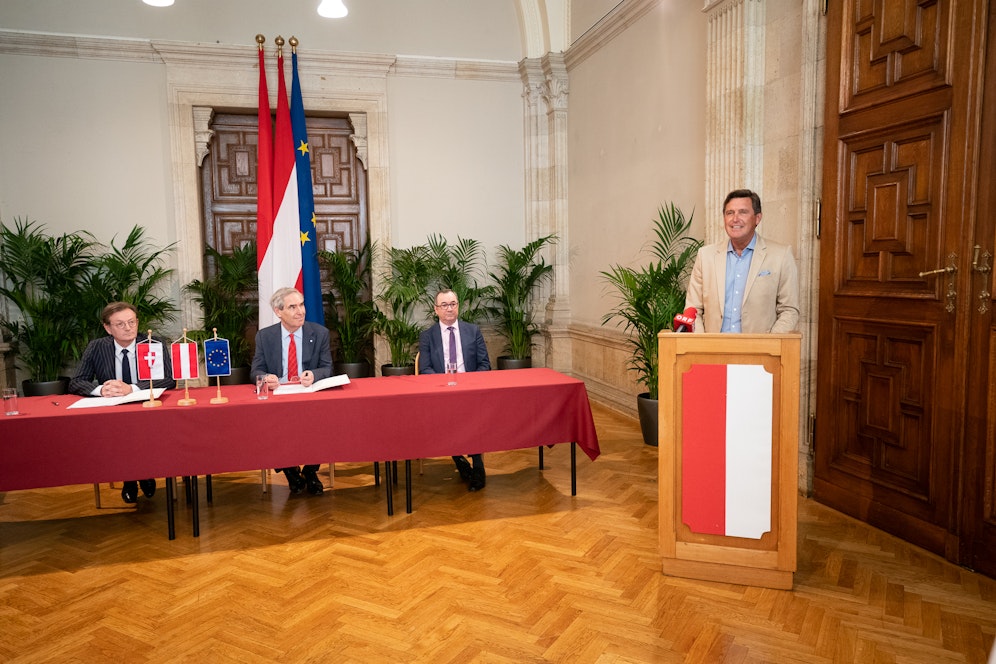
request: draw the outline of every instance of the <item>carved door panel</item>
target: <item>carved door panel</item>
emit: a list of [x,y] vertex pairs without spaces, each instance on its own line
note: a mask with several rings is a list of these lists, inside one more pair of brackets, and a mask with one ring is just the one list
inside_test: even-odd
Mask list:
[[992,311],[980,313],[974,295],[980,287],[971,267],[974,244],[993,245],[991,221],[979,219],[976,205],[985,35],[988,3],[983,0],[845,0],[829,3],[827,46],[827,98],[821,251],[818,395],[814,489],[817,499],[956,561],[964,558],[964,488],[973,465],[983,461],[963,456],[982,444],[966,425],[968,408],[979,404],[970,393],[968,369],[987,386],[992,368],[980,369],[993,341],[976,330],[991,329]]
[[[253,114],[216,114],[210,124],[214,134],[202,168],[202,188],[206,243],[222,253],[230,253],[233,248],[256,238],[256,182],[257,116]],[[307,122],[319,250],[335,251],[360,248],[368,239],[368,228],[365,172],[350,139],[353,130],[347,118],[309,118]],[[210,273],[212,266],[206,264],[205,269]]]

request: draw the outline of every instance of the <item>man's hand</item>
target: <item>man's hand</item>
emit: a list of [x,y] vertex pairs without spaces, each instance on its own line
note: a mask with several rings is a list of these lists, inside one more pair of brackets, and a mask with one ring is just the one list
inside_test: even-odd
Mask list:
[[306,370],[300,374],[301,386],[306,388],[312,385],[314,381],[314,373],[310,370]]
[[100,393],[102,397],[116,397],[131,394],[133,390],[133,386],[116,379],[106,381],[102,386]]

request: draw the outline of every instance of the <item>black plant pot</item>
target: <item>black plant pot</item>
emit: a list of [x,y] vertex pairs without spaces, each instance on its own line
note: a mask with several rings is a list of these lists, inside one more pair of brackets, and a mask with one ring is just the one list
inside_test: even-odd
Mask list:
[[497,367],[499,370],[510,369],[523,369],[532,367],[531,357],[521,358],[514,358],[507,356],[501,356],[497,358]]
[[36,382],[25,379],[22,383],[22,392],[25,397],[34,396],[43,396],[68,394],[69,377],[61,377],[53,381],[48,381]]
[[231,372],[229,376],[223,376],[219,379],[222,385],[240,385],[250,383],[250,367],[244,366],[239,367],[232,367]]
[[385,364],[381,366],[381,376],[392,376],[415,375],[415,365],[396,366],[389,364]]
[[653,446],[658,446],[658,423],[659,417],[658,400],[649,398],[649,391],[638,395],[638,413],[642,433],[645,444]]
[[371,366],[369,362],[364,361],[358,362],[338,362],[334,363],[334,372],[337,374],[345,374],[351,379],[371,377]]

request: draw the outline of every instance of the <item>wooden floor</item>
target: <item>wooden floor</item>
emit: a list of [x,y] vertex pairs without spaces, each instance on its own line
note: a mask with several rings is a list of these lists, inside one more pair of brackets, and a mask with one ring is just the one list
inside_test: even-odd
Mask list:
[[642,445],[636,423],[596,407],[602,455],[594,464],[579,452],[578,497],[571,497],[567,446],[546,451],[547,470],[537,471],[535,450],[488,455],[488,487],[469,494],[446,459],[429,459],[414,481],[415,513],[403,514],[403,490],[396,495],[401,512],[389,518],[369,465],[336,466],[336,488],[320,497],[290,496],[279,474],[269,494],[261,494],[258,472],[215,477],[214,506],[201,508],[202,536],[190,536],[190,513],[179,503],[176,541],[166,538],[164,491],[134,507],[122,505],[117,489],[102,488],[103,509],[95,509],[90,485],[0,494],[0,661],[5,662],[569,662],[984,662],[996,632],[996,582],[965,570],[806,499],[800,499],[799,568],[792,592],[663,577],[657,550],[657,449]]

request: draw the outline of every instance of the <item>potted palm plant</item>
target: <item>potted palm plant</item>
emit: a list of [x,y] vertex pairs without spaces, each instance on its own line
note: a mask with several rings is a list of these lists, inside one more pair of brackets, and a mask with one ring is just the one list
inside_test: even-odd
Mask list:
[[603,317],[603,325],[614,321],[632,334],[629,341],[632,351],[629,367],[637,373],[637,382],[646,386],[647,392],[638,395],[638,409],[644,441],[647,445],[657,445],[657,404],[659,380],[658,345],[658,334],[665,329],[670,329],[675,315],[683,311],[687,283],[698,249],[702,246],[702,242],[687,235],[694,213],[686,218],[683,212],[673,203],[665,203],[660,208],[654,224],[655,239],[651,251],[654,258],[650,263],[638,268],[616,265],[601,273],[610,286],[614,288],[619,301],[618,306]]
[[368,241],[359,250],[332,252],[320,251],[318,257],[322,265],[326,268],[332,289],[325,294],[328,326],[337,340],[337,350],[334,364],[338,372],[346,373],[351,379],[371,376],[372,337],[378,311],[370,296],[371,246]]
[[424,246],[417,245],[407,249],[391,247],[387,251],[386,272],[382,281],[384,285],[376,297],[387,313],[379,312],[374,326],[375,332],[384,337],[389,347],[391,362],[382,366],[382,375],[401,375],[414,373],[414,357],[421,330],[419,310],[424,307],[431,273],[428,249]]
[[253,350],[249,339],[250,327],[258,318],[258,303],[255,293],[257,286],[257,269],[256,242],[250,241],[234,248],[231,254],[224,254],[209,246],[205,246],[205,255],[209,262],[210,275],[201,280],[194,280],[183,288],[202,307],[205,333],[211,337],[215,328],[219,337],[229,339],[232,373],[227,382],[233,383],[248,383]]
[[78,356],[86,342],[86,324],[79,300],[86,279],[92,268],[98,244],[87,232],[49,236],[42,224],[16,217],[13,228],[0,224],[0,293],[16,307],[19,317],[3,322],[4,326],[17,350],[19,362],[28,375],[21,386],[25,395],[66,393],[69,379],[59,375]]
[[163,266],[174,245],[159,247],[145,239],[145,228],[135,224],[119,248],[112,237],[108,250],[94,259],[92,268],[85,277],[85,283],[80,296],[80,307],[83,311],[87,332],[83,340],[83,347],[91,339],[102,336],[105,332],[99,313],[107,303],[117,301],[129,302],[136,307],[139,321],[143,328],[157,329],[161,324],[174,320],[178,310],[173,300],[169,297],[168,282],[174,270]]
[[534,335],[540,330],[534,321],[533,302],[537,289],[546,281],[552,278],[553,266],[547,263],[539,254],[546,245],[556,243],[556,235],[549,235],[535,239],[520,249],[514,249],[506,245],[499,245],[497,266],[489,275],[495,287],[492,305],[489,309],[489,316],[496,325],[496,330],[505,342],[504,351],[506,355],[497,357],[498,369],[530,367]]

